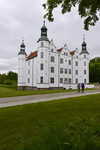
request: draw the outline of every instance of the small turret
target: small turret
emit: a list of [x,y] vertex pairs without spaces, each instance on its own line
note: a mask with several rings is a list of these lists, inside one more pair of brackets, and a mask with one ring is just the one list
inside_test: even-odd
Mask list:
[[22,44],[20,46],[20,53],[19,51],[18,55],[26,55],[27,57],[26,51],[25,53],[25,48],[24,39],[22,39]]
[[83,41],[82,46],[82,50],[80,54],[89,54],[87,50],[87,45],[85,41],[85,36],[83,34]]
[[45,20],[44,23],[41,29],[41,36],[37,42],[42,41],[46,41],[50,42],[47,36],[47,30],[48,30],[46,26],[45,25]]

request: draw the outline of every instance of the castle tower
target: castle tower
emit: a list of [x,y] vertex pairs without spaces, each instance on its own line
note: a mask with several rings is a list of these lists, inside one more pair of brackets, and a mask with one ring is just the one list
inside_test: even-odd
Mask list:
[[89,83],[89,54],[87,50],[87,45],[85,41],[85,37],[83,34],[83,40],[81,54],[80,52],[81,60],[81,67],[82,65],[81,70],[81,75],[82,79],[81,82],[85,83]]
[[49,81],[49,70],[48,72],[49,68],[49,56],[50,46],[50,42],[47,36],[47,27],[45,26],[45,22],[44,20],[43,25],[41,29],[41,35],[38,41],[37,40],[38,46],[38,75],[37,79],[38,83],[43,85],[44,83],[44,87],[48,87]]
[[20,50],[18,54],[18,89],[23,89],[26,85],[26,57],[27,55],[25,51],[25,47],[24,40],[22,40],[22,44],[20,46]]

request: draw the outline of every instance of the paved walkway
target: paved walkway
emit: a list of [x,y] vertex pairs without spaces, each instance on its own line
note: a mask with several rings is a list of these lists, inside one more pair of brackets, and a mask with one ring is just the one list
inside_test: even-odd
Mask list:
[[4,98],[0,98],[0,108],[5,107],[9,107],[19,105],[27,104],[31,103],[35,103],[47,101],[62,99],[67,98],[76,97],[88,95],[96,94],[100,93],[100,90],[87,90],[89,91],[85,91],[85,93],[80,92],[79,94],[77,91],[71,92],[55,93],[50,94],[34,95],[24,96],[12,97]]

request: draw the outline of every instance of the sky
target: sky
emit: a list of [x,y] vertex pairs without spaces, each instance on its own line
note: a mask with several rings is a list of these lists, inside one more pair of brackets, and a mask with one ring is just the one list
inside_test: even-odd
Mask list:
[[[22,38],[24,38],[24,42],[26,47],[26,52],[28,55],[32,52],[36,50],[37,50],[37,40],[39,39],[41,32],[40,30],[43,24],[43,16],[46,12],[42,6],[42,4],[47,0],[0,0],[0,73],[6,73],[10,71],[12,71],[17,72],[18,66],[18,57],[17,55],[20,50],[20,46],[22,42]],[[87,49],[90,54],[90,59],[94,58],[95,57],[100,57],[100,21],[94,26],[90,27],[89,31],[85,31],[84,28],[83,19],[78,15],[77,8],[72,8],[72,12],[71,13],[61,14],[61,10],[59,6],[58,8],[53,11],[54,13],[54,22],[50,22],[47,20],[45,20],[47,29],[48,27],[48,36],[49,40],[53,39],[55,44],[57,48],[59,48],[63,47],[66,42],[66,44],[70,51],[74,51],[77,47],[80,52],[81,50],[81,45],[83,41],[83,35],[85,35],[85,40],[87,44]]]

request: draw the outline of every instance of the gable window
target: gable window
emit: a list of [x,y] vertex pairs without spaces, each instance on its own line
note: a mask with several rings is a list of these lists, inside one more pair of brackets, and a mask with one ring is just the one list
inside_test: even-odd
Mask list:
[[41,42],[41,47],[44,47],[44,42]]
[[54,67],[51,67],[51,73],[54,73]]
[[67,74],[67,69],[65,69],[65,74]]
[[43,70],[43,64],[40,64],[40,70]]
[[43,83],[43,76],[41,76],[40,79],[40,83]]
[[54,83],[54,78],[50,78],[50,83]]
[[63,68],[60,68],[60,72],[62,75],[63,71]]
[[55,57],[51,56],[51,62],[54,62],[54,58]]
[[60,63],[63,64],[63,60],[64,59],[60,58]]
[[71,65],[71,60],[67,61],[69,62],[69,65]]
[[44,55],[43,54],[45,53],[41,52],[41,57],[42,59]]

